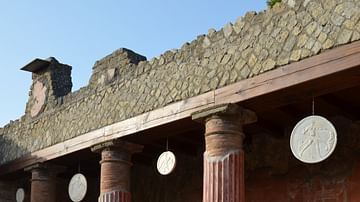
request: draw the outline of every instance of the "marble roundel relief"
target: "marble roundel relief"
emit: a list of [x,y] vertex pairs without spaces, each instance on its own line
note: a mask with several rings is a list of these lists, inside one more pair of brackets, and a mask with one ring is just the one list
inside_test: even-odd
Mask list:
[[335,128],[332,123],[323,117],[314,115],[305,118],[298,122],[294,128],[291,134],[290,143],[291,150],[295,157],[301,161],[307,163],[317,163],[322,161],[328,158],[332,154],[335,149],[337,142],[337,133]]

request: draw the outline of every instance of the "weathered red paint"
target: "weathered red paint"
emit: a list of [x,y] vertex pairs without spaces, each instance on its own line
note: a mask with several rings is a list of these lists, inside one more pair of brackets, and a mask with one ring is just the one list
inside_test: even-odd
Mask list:
[[360,162],[357,162],[357,165],[355,166],[354,167],[352,174],[349,179],[348,182],[347,187],[348,185],[348,195],[349,201],[354,202],[360,201]]
[[102,152],[101,168],[100,189],[101,193],[106,193],[110,192],[114,190],[121,190],[130,191],[130,176],[131,164],[130,159],[131,153],[124,152],[115,148],[105,149]]
[[351,192],[348,188],[348,179],[340,177],[332,177],[326,178],[318,176],[313,176],[306,180],[305,175],[301,176],[297,175],[293,172],[285,175],[272,175],[270,169],[265,169],[254,172],[252,172],[251,177],[246,183],[247,202],[262,202],[266,201],[283,202],[324,202],[322,201],[331,202],[359,202],[360,200],[358,196],[352,199],[349,198],[349,193]]

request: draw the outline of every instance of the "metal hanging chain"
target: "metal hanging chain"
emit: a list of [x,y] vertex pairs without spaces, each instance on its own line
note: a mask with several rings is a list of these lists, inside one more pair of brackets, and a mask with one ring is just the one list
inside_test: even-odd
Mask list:
[[168,139],[167,137],[166,146],[166,151],[169,151],[168,146]]
[[312,97],[312,115],[315,115],[315,104],[314,97]]

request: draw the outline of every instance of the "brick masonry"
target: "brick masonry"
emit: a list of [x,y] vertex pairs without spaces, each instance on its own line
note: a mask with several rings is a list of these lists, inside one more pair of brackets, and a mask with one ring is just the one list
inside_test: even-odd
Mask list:
[[261,13],[249,12],[243,17],[238,18],[233,24],[229,23],[219,30],[210,29],[208,34],[199,36],[190,43],[186,43],[179,49],[166,52],[157,58],[147,61],[144,57],[126,49],[120,49],[95,63],[89,85],[75,92],[60,95],[50,103],[42,113],[32,119],[26,111],[24,116],[0,129],[0,153],[5,155],[0,155],[0,163],[5,163],[27,154],[102,127],[169,104],[181,100],[204,93],[241,80],[246,79],[276,68],[317,54],[328,49],[360,39],[360,1],[356,0],[347,1],[337,0],[289,0]]

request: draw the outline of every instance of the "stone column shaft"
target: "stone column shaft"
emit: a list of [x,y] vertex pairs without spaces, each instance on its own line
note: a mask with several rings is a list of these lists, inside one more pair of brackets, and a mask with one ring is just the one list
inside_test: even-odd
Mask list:
[[130,154],[127,153],[116,148],[108,148],[101,151],[102,160],[100,161],[101,167],[101,180],[100,189],[102,193],[110,192],[114,190],[118,190],[129,191],[130,189],[130,180],[131,160]]
[[206,150],[204,154],[203,197],[203,202],[245,202],[245,190],[244,167],[244,161],[243,140],[245,136],[242,131],[243,124],[256,121],[256,117],[254,113],[248,110],[243,109],[233,104],[217,106],[213,108],[198,112],[193,115],[194,120],[205,122],[205,138]]
[[214,162],[204,157],[204,177],[203,181],[204,185],[203,192],[203,202],[245,202],[245,194],[244,171],[244,154],[243,150],[238,152],[229,154],[221,160]]
[[101,162],[100,160],[101,168],[100,187],[100,191],[99,202],[131,202],[130,182],[131,172],[131,165],[132,167],[131,158],[132,154],[138,152],[142,152],[142,146],[123,141],[116,140],[118,141],[113,141],[104,143],[100,145],[94,146],[92,150],[101,152]]

